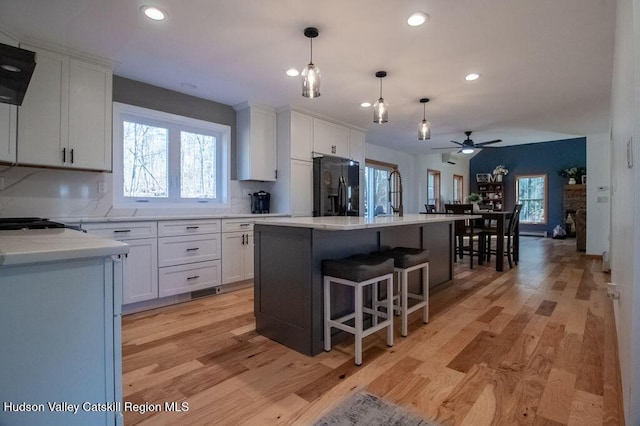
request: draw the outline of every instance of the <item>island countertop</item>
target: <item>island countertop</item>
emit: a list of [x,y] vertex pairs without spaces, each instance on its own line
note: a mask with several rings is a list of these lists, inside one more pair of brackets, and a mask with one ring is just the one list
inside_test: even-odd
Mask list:
[[63,228],[64,229],[41,229],[2,231],[0,235],[0,267],[14,265],[19,265],[95,257],[103,257],[128,253],[128,246],[124,243],[94,236],[75,230]]
[[402,217],[389,215],[372,217],[344,216],[304,217],[284,217],[257,219],[255,225],[268,225],[305,228],[328,230],[351,230],[409,225],[414,225],[443,222],[449,222],[457,220],[476,219],[481,217],[480,215],[440,214],[406,214]]

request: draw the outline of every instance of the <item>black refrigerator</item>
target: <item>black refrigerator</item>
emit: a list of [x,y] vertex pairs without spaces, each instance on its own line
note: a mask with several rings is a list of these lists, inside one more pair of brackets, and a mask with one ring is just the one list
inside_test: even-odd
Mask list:
[[332,156],[314,157],[313,172],[314,180],[313,193],[314,207],[312,216],[359,216],[359,163],[351,160]]

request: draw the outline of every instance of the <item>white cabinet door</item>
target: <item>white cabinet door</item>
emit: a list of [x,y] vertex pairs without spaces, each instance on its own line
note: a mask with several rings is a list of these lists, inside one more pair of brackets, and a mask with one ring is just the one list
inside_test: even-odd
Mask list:
[[349,129],[345,127],[319,119],[315,118],[313,119],[314,129],[314,152],[322,154],[331,155],[346,158],[350,158],[349,147]]
[[123,304],[133,303],[158,298],[158,276],[157,253],[157,239],[151,239],[125,240],[129,247],[129,252],[126,256],[124,274],[123,299]]
[[111,171],[111,127],[112,73],[109,68],[78,60],[65,55],[30,46],[22,46],[27,49],[35,51],[37,64],[23,103],[18,109],[18,163],[26,165],[35,165]]
[[244,279],[254,279],[254,236],[252,232],[246,234],[246,238],[244,248]]
[[238,110],[237,114],[238,146],[238,180],[276,181],[275,173],[277,168],[276,147],[276,115],[273,109],[257,106],[252,106]]
[[313,204],[313,163],[308,161],[295,160],[291,160],[291,212],[292,216],[312,216]]
[[243,280],[244,274],[243,246],[247,233],[241,232],[222,233],[222,283],[225,284]]
[[349,129],[349,138],[350,158],[355,161],[359,161],[359,167],[364,170],[365,164],[365,133],[359,130]]
[[22,105],[18,109],[18,162],[22,164],[33,165],[55,166],[59,167],[65,165],[70,157],[67,146],[68,136],[69,56],[67,56],[29,46],[21,46],[26,49],[35,51],[37,63]]
[[199,262],[186,264],[182,265],[160,268],[159,273],[159,296],[162,297],[186,293],[218,286],[221,284],[221,274],[220,272],[221,260],[213,260],[215,261]]
[[111,139],[112,83],[112,71],[108,68],[77,60],[71,58],[70,65],[69,119],[69,166],[78,168],[111,171],[111,151],[112,143]]
[[313,141],[313,117],[294,111],[290,111],[290,156],[292,159],[296,159],[308,161],[312,161]]
[[[17,120],[17,106],[3,103],[0,103],[0,162],[14,163],[16,160],[16,142]],[[10,38],[2,33],[0,33],[0,42],[12,46],[18,46],[17,41]]]
[[253,231],[249,232],[232,232],[222,234],[222,283],[226,284],[243,280],[252,279],[254,275],[254,244]]

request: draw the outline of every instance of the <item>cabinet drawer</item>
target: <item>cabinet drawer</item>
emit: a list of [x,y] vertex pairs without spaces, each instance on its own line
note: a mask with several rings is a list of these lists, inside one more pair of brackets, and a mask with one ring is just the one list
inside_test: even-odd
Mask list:
[[162,237],[169,236],[190,235],[201,234],[220,233],[220,220],[180,220],[178,221],[160,221],[158,224],[158,236]]
[[220,259],[221,245],[219,234],[209,234],[207,235],[202,235],[171,237],[165,237],[159,238],[158,251],[159,266],[163,267],[195,262],[199,262]]
[[197,263],[193,264],[160,268],[159,271],[159,296],[162,297],[200,290],[221,285],[221,263],[219,259],[214,261]]
[[251,219],[226,219],[222,220],[222,232],[235,232],[239,231],[246,232],[252,232],[255,219],[249,218]]
[[157,222],[125,222],[111,223],[82,224],[81,228],[89,233],[117,240],[122,240],[146,238],[155,238],[157,235]]

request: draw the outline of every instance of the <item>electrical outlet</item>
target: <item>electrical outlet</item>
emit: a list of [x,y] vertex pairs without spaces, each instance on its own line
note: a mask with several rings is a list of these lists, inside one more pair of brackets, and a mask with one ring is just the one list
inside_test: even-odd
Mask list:
[[98,181],[97,184],[97,192],[101,194],[105,193],[106,192],[105,183],[104,181]]

